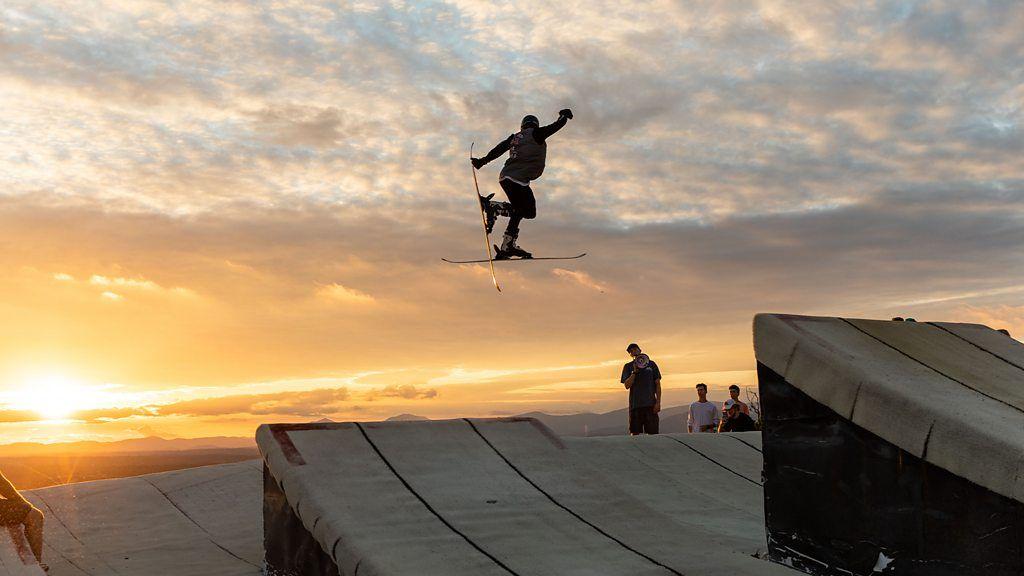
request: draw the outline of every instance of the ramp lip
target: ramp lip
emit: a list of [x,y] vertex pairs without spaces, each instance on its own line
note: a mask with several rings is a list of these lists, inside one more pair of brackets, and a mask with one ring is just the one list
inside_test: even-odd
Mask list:
[[535,428],[552,443],[556,447],[563,450],[567,448],[562,439],[549,427],[540,420],[534,417],[522,416],[512,416],[510,417],[482,418],[463,418],[462,420],[469,422],[472,426],[474,422],[486,423],[489,422],[512,423],[528,423]]
[[[1002,399],[992,395],[957,378],[902,350],[883,339],[857,326],[851,319],[841,318],[839,319],[866,336],[876,341],[912,361],[933,371],[937,374],[991,400],[998,402],[1024,414],[1024,409]],[[974,343],[960,337],[953,333],[930,322],[920,324],[937,327],[944,332],[952,335],[965,343],[991,355],[1019,369],[1021,367],[1005,359]]]
[[[757,314],[754,323],[755,354],[758,364],[778,374],[787,382],[850,421],[915,456],[1006,497],[1024,502],[1024,410],[1016,386],[1024,344],[1009,337],[1004,350],[1002,340],[989,340],[993,330],[981,324],[963,323],[910,322],[778,314]],[[1005,454],[1001,465],[988,464],[984,451],[995,450]]]

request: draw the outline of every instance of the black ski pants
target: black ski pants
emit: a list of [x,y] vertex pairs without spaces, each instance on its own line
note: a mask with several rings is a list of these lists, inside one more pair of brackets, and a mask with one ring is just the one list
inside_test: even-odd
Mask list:
[[512,213],[509,217],[509,221],[505,233],[510,235],[513,239],[518,237],[520,223],[522,219],[532,219],[536,217],[536,202],[532,189],[528,186],[524,186],[508,179],[502,179],[500,184],[506,195],[511,205]]

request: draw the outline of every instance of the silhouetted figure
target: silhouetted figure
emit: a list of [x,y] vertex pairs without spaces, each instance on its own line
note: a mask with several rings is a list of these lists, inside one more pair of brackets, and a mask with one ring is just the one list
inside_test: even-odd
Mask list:
[[655,362],[642,352],[638,344],[632,343],[627,346],[627,352],[634,359],[623,366],[620,381],[629,392],[629,431],[630,435],[647,434],[658,434],[659,428],[662,390],[660,369]]
[[552,124],[540,126],[538,118],[529,114],[522,119],[520,131],[511,135],[497,145],[484,157],[470,159],[477,170],[508,151],[509,155],[499,175],[499,182],[509,201],[505,202],[491,201],[489,196],[480,198],[486,214],[487,234],[491,232],[498,216],[505,216],[509,218],[501,246],[497,250],[495,259],[500,260],[512,257],[531,258],[531,254],[517,245],[521,219],[533,219],[536,215],[536,201],[529,183],[542,175],[546,162],[546,140],[565,125],[573,116],[571,109],[564,109],[559,112],[559,118]]
[[746,414],[741,411],[740,406],[742,403],[737,400],[730,399],[725,402],[725,416],[719,427],[719,432],[743,432],[756,430],[756,426],[753,420]]

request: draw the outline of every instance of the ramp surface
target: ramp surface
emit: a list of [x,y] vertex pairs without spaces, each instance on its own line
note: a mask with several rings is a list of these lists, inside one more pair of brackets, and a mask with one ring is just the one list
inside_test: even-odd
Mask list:
[[[307,531],[342,574],[379,575],[405,574],[698,575],[793,574],[789,569],[752,557],[765,549],[757,439],[728,434],[710,439],[680,436],[591,438],[563,441],[536,420],[508,419],[261,426],[256,436],[275,491],[279,488]],[[274,550],[275,558],[289,558],[288,551]],[[275,542],[268,536],[268,559]]]
[[50,576],[134,575],[201,576],[217,575],[236,576],[259,576],[262,560],[260,500],[262,492],[259,460],[128,478],[79,483],[24,492],[25,497],[45,513],[44,560],[50,567]]
[[[765,551],[760,475],[760,437],[758,433],[560,439],[537,422],[526,420],[456,420],[439,422],[284,427],[262,437],[271,444],[266,460],[283,470],[280,480],[319,549],[330,550],[337,574],[441,574],[776,574],[783,569],[751,556]],[[44,556],[52,576],[149,575],[259,575],[264,560],[261,461],[250,461],[127,478],[90,482],[26,491],[24,495],[47,514]],[[28,553],[26,565],[12,541],[0,538],[0,576],[40,574]]]

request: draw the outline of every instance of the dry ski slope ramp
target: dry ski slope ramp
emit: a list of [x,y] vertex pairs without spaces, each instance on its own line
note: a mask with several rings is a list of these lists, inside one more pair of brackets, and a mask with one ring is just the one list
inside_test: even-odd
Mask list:
[[[263,557],[260,500],[262,491],[259,459],[245,462],[212,466],[127,478],[72,484],[24,492],[26,497],[46,514],[44,560],[50,567],[50,576],[162,576],[259,576]],[[7,567],[9,555],[0,545],[0,561]],[[0,567],[0,576],[24,572],[5,572]]]
[[[342,567],[338,574],[390,574],[776,574],[779,569],[749,556],[765,549],[759,434],[576,438],[559,439],[535,421],[455,421],[445,422],[312,426],[275,435],[292,443],[291,461],[301,454],[305,465],[286,464],[281,473],[305,521],[320,535],[314,547],[334,550]],[[44,556],[52,576],[204,576],[209,575],[258,576],[263,561],[262,464],[259,460],[134,477],[66,485],[24,492],[47,516]],[[0,576],[42,575],[19,533],[16,538],[0,538]],[[275,437],[267,454],[270,462],[283,457]],[[297,501],[308,489],[310,500]]]
[[[327,553],[318,562],[331,564],[322,573],[372,575],[703,575],[793,575],[793,571],[751,556],[765,547],[757,434],[708,438],[681,436],[561,440],[536,420],[510,419],[261,426],[256,437],[267,464],[268,502],[277,502],[281,509],[267,513],[283,518],[296,511],[292,530],[303,531]],[[274,524],[268,525],[267,556],[274,569],[295,569],[310,546],[297,534],[274,534]]]

